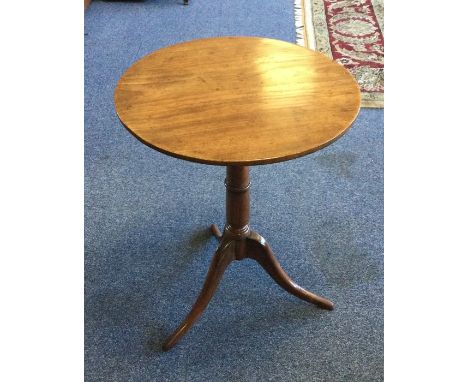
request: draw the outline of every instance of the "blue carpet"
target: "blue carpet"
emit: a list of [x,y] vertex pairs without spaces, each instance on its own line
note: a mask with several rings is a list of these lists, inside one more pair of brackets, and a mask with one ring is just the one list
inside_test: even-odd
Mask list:
[[120,125],[113,107],[113,90],[121,74],[135,60],[156,49],[189,39],[222,35],[256,35],[294,42],[293,0],[192,0],[188,7],[181,6],[182,0],[156,0],[141,2],[92,2],[85,16],[85,381],[383,381],[383,110],[363,109],[353,127],[343,138],[320,152],[289,162],[252,168],[252,226],[267,239],[285,269],[297,283],[334,301],[337,309],[330,313],[307,304],[281,290],[257,264],[250,260],[233,263],[225,275],[220,288],[202,318],[172,351],[163,354],[160,349],[163,340],[187,313],[203,282],[216,242],[208,233],[208,226],[214,222],[222,226],[224,217],[224,168],[191,163],[165,156],[141,144]]

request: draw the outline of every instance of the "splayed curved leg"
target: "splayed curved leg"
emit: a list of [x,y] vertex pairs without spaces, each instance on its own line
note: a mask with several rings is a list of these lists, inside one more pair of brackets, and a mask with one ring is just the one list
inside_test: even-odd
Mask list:
[[184,320],[179,326],[165,342],[163,345],[163,350],[166,351],[172,348],[180,339],[192,326],[204,311],[214,294],[227,267],[235,258],[234,249],[234,241],[228,241],[220,244],[213,258],[207,275],[202,289],[196,301],[191,310]]
[[252,231],[246,239],[247,246],[245,256],[255,260],[263,267],[274,280],[278,284],[284,289],[295,296],[303,300],[314,304],[324,309],[333,310],[334,304],[330,301],[314,294],[294,283],[280,265],[273,253],[270,247],[263,237]]
[[219,229],[216,224],[212,224],[210,227],[210,230],[213,235],[219,240],[217,241],[221,241],[222,236],[222,232]]

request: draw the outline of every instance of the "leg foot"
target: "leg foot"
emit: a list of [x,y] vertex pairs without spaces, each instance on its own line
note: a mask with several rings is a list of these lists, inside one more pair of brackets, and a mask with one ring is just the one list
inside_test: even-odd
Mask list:
[[218,286],[223,274],[230,263],[235,258],[233,241],[228,241],[228,242],[220,244],[213,258],[207,275],[202,289],[196,301],[191,310],[184,320],[179,326],[165,342],[163,345],[163,350],[166,351],[170,350],[183,336],[187,332],[200,316],[208,305]]
[[278,284],[284,289],[295,296],[303,300],[314,304],[324,309],[333,310],[334,304],[330,301],[322,297],[316,295],[310,292],[294,283],[282,268],[273,253],[265,239],[258,234],[252,231],[246,241],[247,246],[246,251],[246,257],[256,260],[268,273],[274,280]]
[[211,233],[220,241],[222,237],[222,233],[221,232],[217,226],[218,225],[212,224],[210,227]]

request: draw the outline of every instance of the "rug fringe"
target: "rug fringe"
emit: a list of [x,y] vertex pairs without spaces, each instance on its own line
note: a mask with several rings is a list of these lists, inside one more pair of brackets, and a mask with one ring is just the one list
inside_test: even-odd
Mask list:
[[296,44],[300,45],[305,47],[306,45],[305,26],[304,23],[304,17],[303,0],[294,0],[294,16],[295,22],[296,40]]

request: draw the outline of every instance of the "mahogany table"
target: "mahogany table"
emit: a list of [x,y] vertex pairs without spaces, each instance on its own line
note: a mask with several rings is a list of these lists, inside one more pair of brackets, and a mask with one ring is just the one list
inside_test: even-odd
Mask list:
[[151,53],[135,63],[123,74],[115,90],[115,107],[121,122],[141,142],[161,152],[178,158],[206,164],[226,166],[226,222],[223,233],[213,224],[210,231],[220,240],[202,289],[195,303],[185,319],[162,346],[164,350],[171,349],[190,328],[206,308],[216,289],[226,268],[232,261],[247,258],[255,259],[282,288],[299,298],[325,309],[333,310],[333,303],[304,289],[293,282],[281,267],[265,239],[252,229],[249,222],[249,166],[273,163],[293,159],[323,148],[345,134],[360,110],[360,94],[358,85],[350,74],[341,66],[319,53],[279,40],[251,37],[224,37],[196,40],[167,47]]

